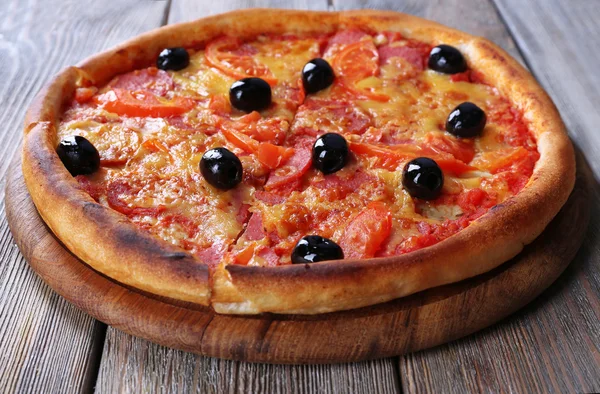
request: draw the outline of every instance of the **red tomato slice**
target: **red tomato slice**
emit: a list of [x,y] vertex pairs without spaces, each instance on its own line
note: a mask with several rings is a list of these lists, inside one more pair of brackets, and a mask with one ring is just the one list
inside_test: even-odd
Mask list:
[[176,115],[180,115],[192,109],[195,105],[195,101],[187,98],[177,97],[172,100],[160,98],[152,93],[145,91],[130,91],[118,89],[114,89],[98,97],[98,100],[107,111],[115,113],[119,115],[125,115],[135,117],[167,117]]
[[460,175],[464,173],[472,171],[477,170],[477,168],[464,163],[450,156],[446,157],[435,157],[435,156],[431,158],[436,161],[439,166],[444,172],[453,173],[457,175]]
[[392,225],[392,219],[391,212],[383,202],[371,202],[368,206],[351,221],[346,228],[340,240],[340,245],[343,251],[346,259],[359,258],[372,258],[391,233]]
[[357,88],[354,83],[370,76],[377,75],[379,71],[379,54],[373,42],[368,40],[363,40],[349,45],[337,54],[334,58],[332,63],[338,77],[338,83],[346,89],[351,91],[360,98],[372,99],[379,101],[389,101],[389,96],[376,93],[366,90]]
[[150,139],[146,141],[141,145],[146,149],[152,152],[160,152],[169,153],[169,149],[160,141],[157,139]]
[[227,140],[239,148],[249,153],[256,153],[260,163],[271,169],[277,168],[286,162],[291,158],[295,150],[292,148],[285,148],[266,142],[260,143],[252,138],[242,133],[224,128],[223,127],[222,131]]
[[418,146],[404,144],[386,147],[362,143],[351,142],[349,147],[352,152],[367,159],[371,158],[375,158],[374,167],[383,168],[392,171],[398,170],[400,165],[411,159],[422,156],[428,157],[434,160],[440,167],[443,171],[454,173],[458,175],[471,171],[478,169],[456,159],[451,155],[447,153],[437,153],[432,149],[425,149]]
[[278,146],[268,143],[261,143],[258,149],[258,159],[260,163],[271,169],[277,168],[286,162],[290,159],[294,152],[294,148],[286,148]]
[[414,155],[408,154],[403,154],[385,147],[370,144],[350,142],[349,147],[352,152],[366,158],[376,158],[374,165],[379,168],[383,168],[392,171],[397,170],[400,165],[411,157],[415,157]]
[[222,131],[223,134],[229,142],[233,144],[237,147],[249,153],[253,153],[257,151],[260,147],[259,142],[244,134],[231,129],[223,128]]
[[354,80],[358,80],[375,75],[379,72],[379,54],[373,42],[369,40],[362,40],[349,45],[337,54],[334,58],[332,62],[333,67],[336,71],[336,75]]
[[469,163],[473,158],[475,154],[474,144],[472,139],[460,139],[452,137],[440,135],[427,134],[425,138],[426,144],[432,151],[443,154],[446,153],[450,154],[455,158],[465,163]]
[[209,43],[206,47],[205,54],[207,63],[233,78],[240,79],[250,77],[259,77],[263,79],[272,86],[276,84],[277,80],[269,69],[250,55],[236,54],[231,52],[240,47],[241,43],[238,39],[231,37],[221,37]]

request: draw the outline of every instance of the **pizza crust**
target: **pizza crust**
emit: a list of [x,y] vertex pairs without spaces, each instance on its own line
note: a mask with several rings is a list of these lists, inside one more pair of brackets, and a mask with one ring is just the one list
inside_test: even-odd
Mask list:
[[[462,280],[489,271],[515,256],[539,235],[567,200],[575,182],[575,164],[573,148],[557,111],[550,99],[529,73],[505,52],[489,41],[409,15],[380,11],[314,12],[256,9],[235,12],[157,29],[63,71],[39,94],[26,116],[23,152],[23,172],[33,200],[46,223],[70,250],[93,268],[122,283],[161,296],[212,306],[218,313],[254,314],[264,312],[313,314],[367,306],[404,296],[429,288]],[[462,231],[435,245],[403,255],[385,258],[274,267],[226,266],[209,277],[208,268],[189,254],[137,229],[126,217],[93,201],[69,174],[56,155],[56,127],[61,109],[76,87],[89,81],[101,86],[115,75],[149,65],[162,48],[172,46],[194,46],[223,34],[250,37],[260,33],[311,32],[331,32],[339,28],[353,26],[382,31],[389,30],[436,45],[444,43],[458,47],[471,66],[479,71],[506,97],[523,112],[537,141],[540,157],[529,182],[521,192],[493,208]]]

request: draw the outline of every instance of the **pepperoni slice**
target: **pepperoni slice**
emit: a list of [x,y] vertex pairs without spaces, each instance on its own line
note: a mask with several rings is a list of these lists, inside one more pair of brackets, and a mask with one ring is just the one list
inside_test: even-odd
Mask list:
[[391,213],[385,204],[381,202],[372,202],[348,224],[340,240],[340,245],[344,252],[345,258],[349,259],[356,258],[373,258],[381,246],[390,234],[392,226],[392,218]]
[[266,235],[264,228],[262,217],[261,213],[253,213],[250,218],[243,237],[249,241],[254,241],[263,239]]
[[133,155],[140,145],[140,138],[138,132],[123,125],[118,123],[113,123],[109,124],[104,124],[87,130],[81,129],[79,134],[90,141],[96,148],[99,152],[101,159],[101,165],[106,166],[117,166],[124,165],[127,161]]
[[173,90],[174,86],[172,78],[166,71],[160,70],[154,67],[133,71],[116,77],[107,85],[114,89],[119,89],[131,91],[145,90],[160,96],[165,96],[168,92]]
[[132,196],[135,192],[132,186],[123,180],[115,180],[109,183],[107,191],[107,200],[110,207],[128,216],[156,216],[162,212],[164,212],[166,208],[164,206],[152,207],[143,207],[133,206],[122,200],[121,196],[126,195]]
[[236,79],[241,79],[249,77],[259,77],[263,79],[272,86],[276,84],[277,80],[269,69],[253,57],[256,52],[248,51],[248,46],[244,47],[242,43],[236,38],[225,36],[212,41],[207,46],[205,51],[206,61],[212,66],[218,69],[224,73]]
[[279,193],[288,194],[300,186],[301,178],[308,170],[310,168],[312,161],[312,157],[311,140],[305,140],[304,144],[299,145],[297,149],[295,149],[294,153],[284,166],[274,171],[269,178],[264,188],[268,191],[279,191]]
[[416,69],[420,71],[424,70],[425,63],[425,57],[422,50],[418,48],[414,48],[407,46],[393,46],[388,45],[378,48],[380,63],[383,64],[387,63],[390,59],[395,57],[399,57],[403,59],[409,63]]
[[283,203],[285,200],[285,198],[279,195],[259,190],[260,191],[255,191],[254,196],[256,199],[261,201],[269,205],[275,205]]
[[348,178],[343,178],[336,174],[332,174],[324,176],[324,179],[313,184],[317,188],[327,191],[330,197],[330,200],[337,200],[345,198],[349,194],[355,191],[367,182],[374,181],[374,177],[362,171],[358,171]]
[[264,265],[267,266],[277,266],[279,263],[279,257],[272,248],[263,248],[258,254],[258,256],[264,259],[266,264]]
[[206,264],[211,268],[213,268],[217,266],[223,258],[227,249],[227,244],[224,242],[214,242],[210,247],[201,249],[195,253],[199,260]]
[[91,181],[87,176],[83,175],[79,175],[75,177],[78,182],[81,188],[93,198],[97,203],[100,197],[103,193],[103,186]]
[[328,132],[333,132],[341,134],[363,134],[371,124],[371,118],[365,112],[346,101],[310,99],[301,107],[301,109],[296,115],[294,128],[303,127],[305,134],[316,136]]

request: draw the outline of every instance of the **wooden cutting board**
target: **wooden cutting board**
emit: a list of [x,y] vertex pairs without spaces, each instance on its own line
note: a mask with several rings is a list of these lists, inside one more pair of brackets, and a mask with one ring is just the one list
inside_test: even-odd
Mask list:
[[24,183],[19,160],[14,160],[6,189],[6,210],[11,231],[22,253],[42,279],[59,294],[95,318],[126,332],[166,346],[220,358],[271,363],[337,363],[392,356],[431,347],[465,336],[488,326],[511,314],[532,300],[557,279],[572,259],[582,242],[589,219],[591,191],[589,169],[582,161],[578,161],[578,176],[574,191],[561,211],[542,234],[517,257],[491,272],[461,282],[432,289],[398,300],[355,310],[317,315],[287,315],[265,314],[257,316],[236,316],[215,314],[210,308],[156,297],[124,286],[95,271],[66,250],[45,225],[32,202]]

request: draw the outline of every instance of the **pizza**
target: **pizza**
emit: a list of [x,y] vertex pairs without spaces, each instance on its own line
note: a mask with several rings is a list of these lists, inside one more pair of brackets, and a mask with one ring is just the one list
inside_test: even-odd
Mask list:
[[40,215],[64,245],[90,267],[120,283],[153,295],[212,307],[217,313],[254,314],[265,312],[314,314],[372,305],[484,273],[511,259],[541,233],[565,202],[575,183],[574,151],[553,103],[526,70],[493,43],[413,16],[379,11],[321,12],[270,10],[239,11],[158,29],[60,72],[34,101],[26,117],[22,164],[26,184]]

